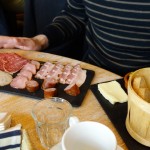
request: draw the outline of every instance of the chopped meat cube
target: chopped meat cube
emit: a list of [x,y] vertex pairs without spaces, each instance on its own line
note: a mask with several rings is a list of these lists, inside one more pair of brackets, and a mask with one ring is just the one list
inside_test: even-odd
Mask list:
[[55,88],[46,88],[48,89],[44,89],[44,98],[50,98],[56,96],[57,92],[57,89]]
[[25,70],[31,71],[33,73],[31,74],[36,74],[36,66],[30,63],[28,63],[22,68]]
[[32,79],[32,75],[33,75],[31,71],[23,69],[21,69],[21,71],[16,75],[24,76],[28,78],[28,80],[31,80]]
[[38,82],[34,80],[29,80],[31,81],[27,81],[26,84],[26,89],[30,92],[36,92],[34,91],[38,90],[39,87],[39,83]]
[[72,96],[78,96],[76,95],[80,94],[80,90],[78,86],[74,83],[73,83],[69,85],[63,90],[66,92],[66,93]]
[[21,89],[25,89],[26,85],[27,80],[28,81],[27,77],[21,76],[16,76],[12,81],[10,84],[10,85],[12,88]]
[[40,62],[33,60],[32,59],[31,64],[35,65],[37,70],[40,68]]

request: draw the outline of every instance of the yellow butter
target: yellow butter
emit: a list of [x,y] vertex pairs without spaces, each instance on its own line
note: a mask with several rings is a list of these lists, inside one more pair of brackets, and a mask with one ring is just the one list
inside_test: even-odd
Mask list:
[[122,88],[120,84],[116,81],[109,81],[111,82],[103,83],[98,84],[98,89],[100,92],[104,97],[106,99],[112,104],[115,104],[117,102],[122,103],[127,101],[128,97],[126,93]]

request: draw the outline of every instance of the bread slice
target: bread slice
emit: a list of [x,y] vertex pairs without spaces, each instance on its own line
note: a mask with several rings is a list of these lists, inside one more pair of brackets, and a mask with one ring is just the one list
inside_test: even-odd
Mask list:
[[139,87],[138,92],[137,94],[144,100],[148,102],[150,102],[150,90],[147,88],[140,88]]
[[11,83],[13,76],[12,78],[12,74],[11,76],[10,74],[3,71],[0,71],[0,86],[4,86],[10,84],[10,81]]
[[144,77],[142,76],[137,76],[139,77],[135,77],[133,80],[133,85],[132,83],[133,89],[136,91],[134,92],[138,92],[139,88],[147,88],[147,85]]

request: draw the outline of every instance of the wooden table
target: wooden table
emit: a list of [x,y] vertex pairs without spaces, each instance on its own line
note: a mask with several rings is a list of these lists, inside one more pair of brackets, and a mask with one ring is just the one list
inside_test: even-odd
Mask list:
[[[38,137],[35,130],[35,125],[33,119],[31,115],[31,110],[33,106],[37,101],[36,99],[33,99],[25,97],[14,95],[4,93],[0,92],[0,110],[1,112],[5,111],[9,112],[12,116],[12,126],[16,125],[16,124],[20,123],[22,124],[22,128],[26,130],[29,135],[30,140],[34,150],[45,150],[41,145]],[[92,90],[88,90],[88,91],[81,106],[76,108],[73,108],[73,115],[76,115],[82,121],[88,120],[92,121],[96,121],[104,124],[108,126],[115,134],[117,139],[118,145],[120,145],[124,150],[128,150],[125,144],[115,128],[109,119],[101,106],[91,91]],[[95,71],[95,75],[93,79],[91,84],[99,83],[100,82],[112,80],[121,78],[121,77],[115,74],[101,68],[82,62],[72,59],[55,55],[51,54],[44,53],[32,51],[12,50],[8,49],[6,50],[0,50],[0,52],[14,52],[20,54],[25,57],[27,58],[36,60],[41,61],[60,61],[65,64],[68,63],[75,65],[74,64],[80,63],[82,68],[93,70]]]

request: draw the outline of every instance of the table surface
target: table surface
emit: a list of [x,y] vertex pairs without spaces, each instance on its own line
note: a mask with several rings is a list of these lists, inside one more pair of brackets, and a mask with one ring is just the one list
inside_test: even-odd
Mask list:
[[[22,124],[22,128],[26,130],[28,134],[32,145],[34,149],[35,150],[45,150],[41,145],[37,134],[36,133],[34,121],[31,115],[31,110],[33,106],[37,101],[36,99],[31,99],[31,98],[8,94],[0,92],[0,112],[6,111],[12,115],[12,126],[16,125],[16,124],[20,123]],[[124,142],[111,122],[101,106],[91,91],[89,89],[83,101],[81,106],[73,108],[73,115],[77,116],[81,121],[94,121],[102,123],[109,127],[114,133],[116,136],[118,144],[119,145],[125,150],[127,150],[127,148]],[[19,54],[29,59],[31,59],[45,62],[48,61],[59,61],[63,63],[64,64],[69,63],[73,65],[79,63],[81,66],[83,68],[95,71],[95,75],[93,79],[91,84],[94,84],[102,82],[121,78],[121,77],[115,74],[103,69],[83,62],[76,60],[56,55],[46,53],[31,51],[16,50],[8,49],[4,49],[6,50],[1,49],[0,52],[14,52]]]

